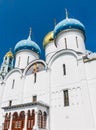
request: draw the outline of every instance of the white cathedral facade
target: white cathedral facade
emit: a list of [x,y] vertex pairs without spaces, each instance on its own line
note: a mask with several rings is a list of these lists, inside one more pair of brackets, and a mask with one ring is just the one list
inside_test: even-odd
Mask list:
[[[85,45],[86,38],[85,33],[85,28],[83,24],[79,21],[72,18],[68,18],[66,13],[66,18],[60,22],[55,26],[54,30],[48,33],[45,37],[43,43],[45,50],[45,55],[46,59],[45,61],[40,59],[40,55],[41,51],[39,47],[35,42],[31,40],[31,35],[30,33],[28,39],[19,41],[16,45],[14,51],[14,56],[11,50],[4,56],[3,62],[1,66],[0,77],[0,130],[96,130],[96,54],[86,50]],[[13,59],[16,62],[13,66]]]

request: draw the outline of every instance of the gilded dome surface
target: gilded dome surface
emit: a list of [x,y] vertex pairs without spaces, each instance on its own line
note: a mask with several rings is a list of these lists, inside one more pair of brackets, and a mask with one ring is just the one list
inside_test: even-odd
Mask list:
[[46,45],[47,45],[52,42],[54,41],[53,35],[53,31],[52,31],[48,33],[45,37],[43,41],[43,46],[45,49]]
[[5,54],[7,55],[5,56],[9,57],[13,57],[13,54],[11,50]]

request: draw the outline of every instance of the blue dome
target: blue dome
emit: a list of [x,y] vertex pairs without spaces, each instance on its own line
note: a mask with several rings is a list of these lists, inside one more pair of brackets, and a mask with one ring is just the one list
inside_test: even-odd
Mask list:
[[85,32],[85,28],[83,24],[79,21],[75,19],[69,18],[67,18],[65,19],[56,25],[55,29],[54,30],[54,38],[56,38],[56,37],[61,31],[69,29],[76,29],[81,30],[84,34]]
[[17,43],[14,50],[15,52],[15,53],[21,50],[28,49],[26,50],[31,50],[39,54],[40,56],[41,52],[41,51],[38,45],[33,41],[32,41],[30,37],[26,40],[22,40]]

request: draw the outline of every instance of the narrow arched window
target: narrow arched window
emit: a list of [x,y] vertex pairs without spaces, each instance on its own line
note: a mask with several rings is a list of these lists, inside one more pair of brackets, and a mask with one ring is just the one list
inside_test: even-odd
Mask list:
[[42,128],[42,114],[41,110],[39,110],[38,115],[38,127],[41,128]]
[[20,58],[19,56],[18,63],[18,68],[20,65]]
[[76,35],[76,44],[77,48],[79,48],[78,41],[78,37]]
[[63,91],[64,95],[64,104],[65,108],[67,106],[69,106],[69,91],[67,90],[65,90]]
[[28,55],[27,62],[27,66],[29,63],[29,57]]
[[18,124],[18,128],[22,128],[23,129],[24,128],[25,120],[25,112],[23,111],[21,111],[19,115]]
[[10,126],[11,113],[7,114],[9,113],[6,113],[4,123],[4,130],[8,130]]
[[7,60],[7,56],[6,55],[5,60]]
[[12,100],[9,100],[9,107],[13,106],[12,105]]
[[47,120],[47,116],[46,112],[44,112],[42,118],[42,128],[45,129],[46,129]]
[[10,57],[9,62],[10,66],[12,62],[12,58]]
[[32,102],[36,102],[37,100],[37,95],[34,95],[32,98]]
[[35,123],[35,111],[33,109],[32,111],[28,110],[28,114],[27,123],[27,130],[32,130]]
[[66,66],[67,65],[63,64],[63,75],[66,75]]
[[67,49],[67,40],[68,39],[64,38],[65,44],[65,49]]
[[12,85],[12,89],[14,89],[15,79],[13,79]]
[[12,130],[19,128],[18,127],[18,117],[19,119],[18,114],[17,112],[14,112],[12,122]]

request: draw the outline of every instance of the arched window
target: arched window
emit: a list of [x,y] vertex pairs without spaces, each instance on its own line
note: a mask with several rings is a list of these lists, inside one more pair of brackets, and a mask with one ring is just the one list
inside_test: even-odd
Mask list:
[[66,66],[67,65],[63,64],[63,75],[66,75]]
[[14,112],[12,122],[12,130],[16,130],[18,127],[18,113],[16,112]]
[[27,124],[27,130],[32,130],[35,123],[35,111],[33,109],[31,113],[29,109],[28,111]]
[[22,110],[18,116],[18,113],[16,111],[13,115],[12,126],[12,130],[20,130],[18,129],[23,130],[25,122],[25,112],[23,111]]
[[24,128],[25,120],[25,112],[23,111],[21,111],[19,115],[18,124],[18,128],[22,128],[23,129]]
[[68,39],[64,38],[65,44],[65,49],[67,49],[67,40]]
[[4,123],[4,130],[8,130],[10,126],[11,113],[7,114],[9,113],[6,113]]
[[30,110],[28,110],[28,116],[30,116]]
[[69,91],[67,90],[65,90],[63,91],[64,95],[64,104],[65,108],[67,106],[69,106]]
[[42,114],[41,110],[39,110],[38,115],[38,127],[41,128],[42,128]]
[[9,59],[9,63],[11,66],[12,61],[12,57],[10,57]]
[[7,60],[7,56],[6,55],[5,60]]
[[29,63],[29,57],[28,55],[27,62],[27,66]]
[[79,48],[78,39],[77,35],[76,37],[76,44],[77,48]]
[[12,85],[12,89],[14,89],[15,79],[13,79]]
[[47,116],[46,112],[44,112],[42,118],[42,128],[45,129],[46,129],[47,120]]

